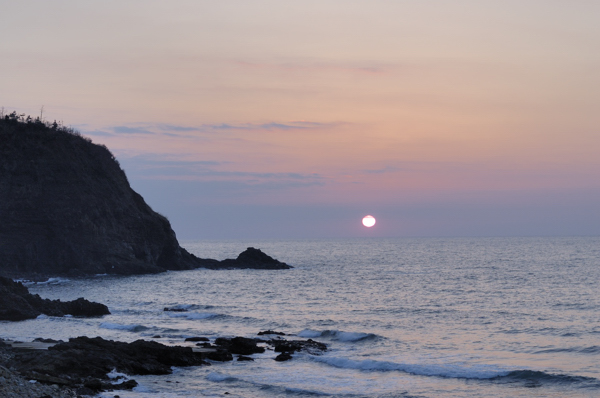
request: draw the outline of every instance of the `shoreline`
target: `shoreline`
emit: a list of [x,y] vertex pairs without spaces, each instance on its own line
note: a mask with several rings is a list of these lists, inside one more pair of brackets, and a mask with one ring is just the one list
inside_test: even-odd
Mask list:
[[[0,384],[0,392],[3,397],[19,397],[26,396],[37,397],[70,398],[77,396],[95,396],[99,393],[133,389],[139,385],[133,377],[140,375],[170,375],[173,367],[213,366],[220,362],[239,361],[254,361],[253,354],[261,354],[268,350],[279,354],[273,360],[280,362],[291,360],[295,352],[306,352],[316,356],[328,350],[326,345],[311,339],[301,340],[284,338],[284,333],[269,330],[258,332],[257,338],[239,337],[228,338],[218,337],[213,340],[203,337],[186,338],[183,342],[194,346],[175,345],[169,346],[150,340],[140,340],[130,343],[80,336],[66,342],[40,338],[30,342],[0,340],[0,373],[4,378]],[[127,375],[113,378],[112,374]]]

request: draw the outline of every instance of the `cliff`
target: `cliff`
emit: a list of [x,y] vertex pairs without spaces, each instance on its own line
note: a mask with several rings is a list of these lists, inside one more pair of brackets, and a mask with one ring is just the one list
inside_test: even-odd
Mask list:
[[218,261],[198,259],[180,246],[168,220],[151,209],[140,195],[131,188],[124,172],[111,152],[104,146],[95,144],[72,129],[23,117],[14,113],[0,118],[0,275],[15,277],[103,274],[137,274],[189,269],[200,267],[221,268]]

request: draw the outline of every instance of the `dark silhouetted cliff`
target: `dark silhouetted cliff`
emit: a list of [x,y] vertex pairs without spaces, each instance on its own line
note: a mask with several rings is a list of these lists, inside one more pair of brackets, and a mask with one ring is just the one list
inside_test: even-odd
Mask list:
[[[112,154],[105,146],[94,144],[71,129],[13,114],[0,118],[0,274],[13,277],[24,277],[57,275],[116,274],[136,274],[188,269],[202,267],[221,268],[219,261],[198,259],[180,247],[168,220],[151,209],[140,195],[131,189],[125,174]],[[289,268],[283,262],[281,268]],[[231,268],[231,263],[222,268]]]

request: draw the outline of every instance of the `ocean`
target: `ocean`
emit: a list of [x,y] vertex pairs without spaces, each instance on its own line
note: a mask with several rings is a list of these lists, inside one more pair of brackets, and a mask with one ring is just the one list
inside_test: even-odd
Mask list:
[[[272,351],[254,355],[254,362],[214,362],[210,367],[176,368],[171,376],[133,376],[140,384],[133,392],[102,393],[102,397],[140,398],[187,397],[268,397],[528,397],[600,397],[600,237],[528,238],[430,238],[315,240],[217,241],[182,242],[183,247],[202,258],[234,258],[247,247],[255,247],[295,268],[288,270],[197,270],[128,277],[101,275],[83,279],[51,279],[44,283],[27,283],[31,292],[52,299],[70,300],[81,297],[107,304],[112,314],[101,318],[46,317],[17,323],[0,322],[0,337],[28,341],[38,337],[61,339],[83,335],[125,341],[146,339],[168,344],[187,345],[185,337],[254,336],[260,331],[269,329],[293,335],[287,338],[316,340],[328,344],[329,350],[321,355],[297,354],[288,362],[276,362]],[[180,307],[186,312],[164,312],[164,307]]]

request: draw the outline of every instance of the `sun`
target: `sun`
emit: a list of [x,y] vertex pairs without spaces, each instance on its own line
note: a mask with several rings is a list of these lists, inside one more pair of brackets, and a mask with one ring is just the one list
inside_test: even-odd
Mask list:
[[373,216],[369,215],[367,215],[362,219],[362,223],[364,226],[369,228],[374,226],[376,222],[376,220]]

